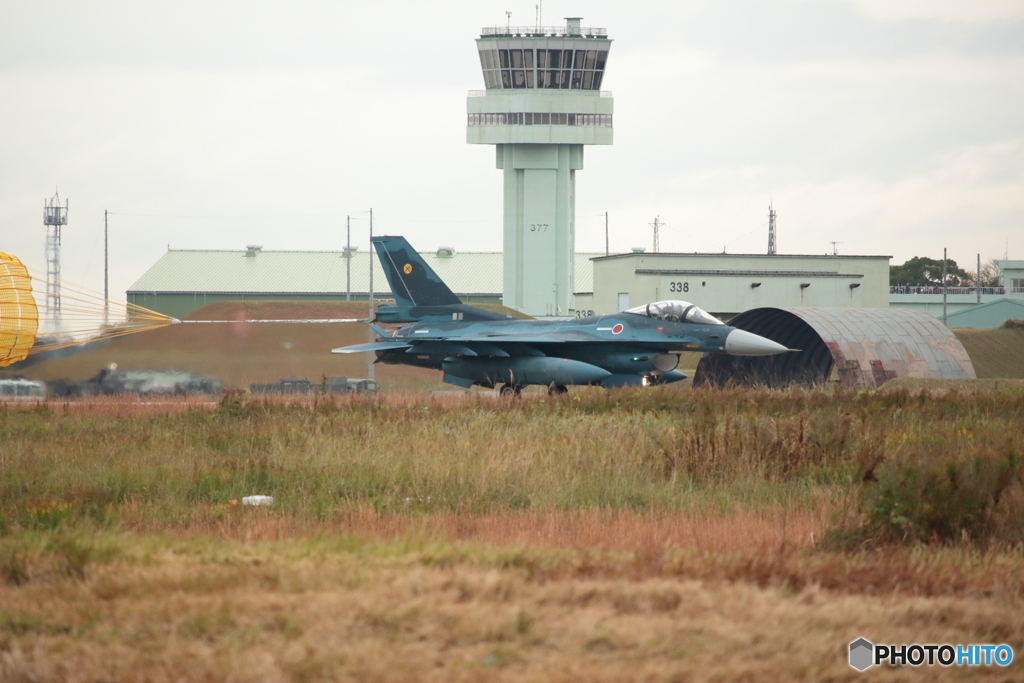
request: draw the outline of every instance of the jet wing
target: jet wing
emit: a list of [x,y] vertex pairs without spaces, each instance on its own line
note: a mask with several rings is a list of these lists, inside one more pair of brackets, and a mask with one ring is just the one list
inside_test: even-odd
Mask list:
[[495,335],[473,335],[475,336],[458,337],[459,341],[474,342],[472,341],[503,343],[515,343],[538,344],[563,343],[569,340],[554,335],[546,336]]
[[489,334],[460,335],[454,334],[445,335],[444,339],[453,341],[466,342],[518,343],[531,344],[541,344],[587,342],[592,341],[608,341],[589,333],[576,331],[555,331],[549,334],[541,335],[504,334],[499,333]]
[[409,343],[382,341],[378,341],[333,349],[331,353],[353,353],[384,350],[396,350],[410,347],[413,344]]

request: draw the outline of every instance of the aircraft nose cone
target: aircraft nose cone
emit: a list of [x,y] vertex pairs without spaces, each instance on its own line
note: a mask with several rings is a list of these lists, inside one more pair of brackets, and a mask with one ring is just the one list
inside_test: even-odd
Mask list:
[[786,347],[776,342],[744,330],[734,329],[727,336],[725,342],[725,350],[727,354],[742,356],[762,356],[778,354],[790,351]]

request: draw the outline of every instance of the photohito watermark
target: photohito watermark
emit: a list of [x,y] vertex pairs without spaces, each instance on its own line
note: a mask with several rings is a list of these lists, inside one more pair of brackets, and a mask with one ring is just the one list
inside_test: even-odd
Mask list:
[[849,644],[849,665],[859,671],[863,671],[875,665],[889,664],[891,666],[901,665],[918,666],[1008,666],[1013,660],[1014,654],[1012,648],[1005,644],[998,645],[988,644],[956,645],[944,644],[876,645],[862,637]]

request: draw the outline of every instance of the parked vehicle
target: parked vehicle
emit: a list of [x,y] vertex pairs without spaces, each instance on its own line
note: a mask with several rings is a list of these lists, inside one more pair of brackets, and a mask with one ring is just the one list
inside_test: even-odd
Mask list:
[[22,378],[14,378],[12,379],[0,379],[0,400],[15,399],[46,399],[47,389],[45,382],[40,381],[35,381]]
[[61,397],[130,394],[149,396],[154,395],[190,395],[201,394],[205,395],[220,394],[223,388],[219,379],[187,371],[171,370],[120,370],[115,368],[102,369],[96,376],[83,382],[60,380],[52,383],[53,395]]
[[308,395],[320,392],[334,394],[373,392],[377,391],[376,381],[369,379],[353,379],[345,377],[324,377],[320,383],[313,383],[304,378],[287,378],[271,384],[250,384],[250,390],[252,394]]

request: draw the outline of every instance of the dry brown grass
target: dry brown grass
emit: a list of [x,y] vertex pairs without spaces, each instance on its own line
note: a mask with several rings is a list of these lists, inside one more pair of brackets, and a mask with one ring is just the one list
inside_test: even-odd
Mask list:
[[[110,399],[0,408],[0,681],[345,680],[761,680],[958,679],[967,674],[998,680],[1022,679],[1024,556],[1022,546],[922,543],[833,552],[819,543],[865,459],[911,451],[948,456],[1021,445],[1022,396],[1001,393],[913,395],[897,392],[679,392],[660,387],[649,391],[587,392],[554,400],[538,395],[511,402],[461,395],[396,394],[321,400],[123,402]],[[1013,669],[941,670],[883,669],[860,675],[846,665],[846,644],[861,635],[876,642],[1009,643],[1019,656]],[[228,499],[251,493],[275,494],[271,508],[232,506]]]
[[[0,679],[7,681],[209,681],[608,680],[747,680],[754,681],[855,680],[860,676],[846,665],[846,644],[862,635],[876,642],[1009,643],[1019,653],[1024,641],[1021,595],[921,597],[896,589],[869,595],[830,590],[818,583],[753,582],[739,570],[758,562],[777,563],[770,552],[736,559],[732,577],[720,559],[712,574],[695,574],[700,558],[663,556],[643,550],[630,554],[550,554],[398,541],[380,546],[337,537],[305,542],[249,543],[158,538],[131,543],[78,578],[59,570],[17,586],[0,586]],[[960,680],[967,671],[932,669],[925,670],[873,669],[869,675],[884,680]],[[1009,681],[1021,675],[1017,662],[1012,669],[973,669],[972,678]]]
[[[638,548],[669,550],[682,548],[711,553],[755,552],[783,547],[790,549],[814,546],[830,520],[829,507],[794,511],[779,507],[767,510],[676,514],[629,511],[586,510],[566,511],[513,511],[496,514],[469,514],[450,512],[415,512],[381,515],[368,506],[355,506],[343,513],[313,524],[305,520],[283,516],[266,516],[253,525],[250,510],[239,508],[224,516],[219,509],[206,518],[195,519],[182,535],[190,538],[208,536],[249,542],[281,540],[319,534],[350,534],[373,539],[392,540],[410,537],[455,544],[471,542],[498,547],[526,547],[607,551],[632,551]],[[166,531],[166,525],[151,521],[131,524],[132,531],[151,533]]]
[[992,392],[1002,392],[1019,394],[1024,393],[1024,379],[978,379],[972,380],[917,378],[898,378],[887,381],[879,390],[885,392],[910,392],[916,394],[925,393],[931,396],[936,396],[954,392],[967,395]]

